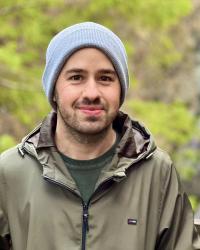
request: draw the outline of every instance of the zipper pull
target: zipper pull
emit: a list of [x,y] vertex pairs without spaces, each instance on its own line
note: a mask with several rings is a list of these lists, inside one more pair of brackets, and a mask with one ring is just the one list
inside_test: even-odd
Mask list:
[[89,229],[88,219],[89,215],[88,212],[88,208],[86,204],[84,204],[83,207],[83,222],[85,227],[88,233]]

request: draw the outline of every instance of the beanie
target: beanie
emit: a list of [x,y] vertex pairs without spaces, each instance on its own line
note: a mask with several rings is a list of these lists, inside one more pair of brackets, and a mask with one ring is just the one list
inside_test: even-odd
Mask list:
[[118,76],[121,87],[121,91],[120,104],[124,102],[129,83],[128,68],[127,61],[127,57],[125,48],[120,38],[107,28],[99,24],[92,22],[85,22],[76,24],[66,28],[53,37],[48,46],[46,54],[46,63],[42,79],[43,83],[43,87],[46,95],[52,107],[56,110],[56,105],[53,99],[55,84],[60,73],[65,63],[70,56],[76,51],[83,48],[88,48],[90,47],[99,49],[109,58],[113,65]]

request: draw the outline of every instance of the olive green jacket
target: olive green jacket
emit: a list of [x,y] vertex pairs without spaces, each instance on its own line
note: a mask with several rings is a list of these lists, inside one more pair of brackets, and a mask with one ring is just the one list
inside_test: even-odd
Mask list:
[[121,134],[122,138],[116,150],[116,154],[110,166],[103,170],[98,181],[94,192],[88,204],[84,204],[77,188],[58,152],[53,140],[56,123],[56,114],[52,112],[44,122],[24,139],[20,145],[5,152],[1,155],[0,162],[0,249],[9,249],[6,242],[11,237],[13,250],[110,250],[183,250],[200,249],[200,241],[193,224],[193,214],[187,196],[182,189],[175,169],[170,159],[166,153],[156,147],[150,134],[142,125],[135,121],[131,121],[127,115],[120,113],[113,124],[114,128]]

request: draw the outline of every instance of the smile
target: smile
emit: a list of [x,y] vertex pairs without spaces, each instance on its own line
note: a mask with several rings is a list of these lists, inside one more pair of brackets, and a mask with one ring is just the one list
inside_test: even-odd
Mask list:
[[79,107],[79,110],[83,113],[90,116],[97,116],[101,114],[104,110],[102,107],[92,106],[83,106]]

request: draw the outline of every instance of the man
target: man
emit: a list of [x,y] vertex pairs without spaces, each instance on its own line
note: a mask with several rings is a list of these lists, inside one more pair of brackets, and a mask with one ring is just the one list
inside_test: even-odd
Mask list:
[[124,101],[128,87],[128,69],[125,49],[121,41],[112,31],[98,24],[87,22],[74,25],[63,30],[54,37],[48,47],[46,57],[46,65],[43,76],[43,84],[46,95],[54,111],[32,132],[16,147],[9,150],[1,155],[0,166],[0,226],[1,244],[5,246],[11,237],[12,250],[66,250],[85,249],[97,250],[101,249],[112,250],[179,250],[200,249],[200,243],[194,227],[192,210],[186,194],[182,189],[175,170],[169,157],[163,151],[156,147],[150,133],[141,125],[118,110]]

